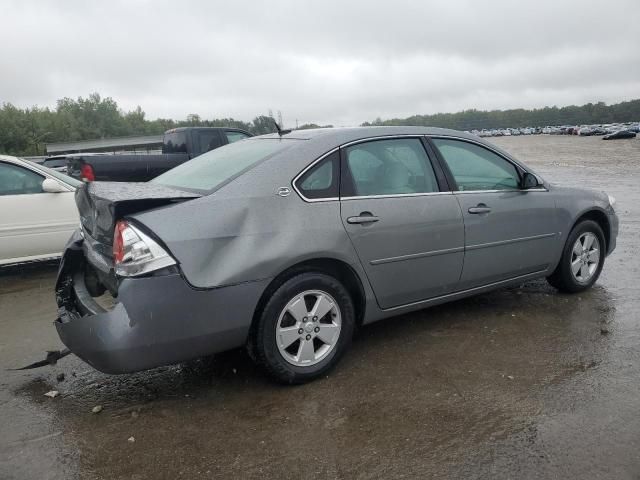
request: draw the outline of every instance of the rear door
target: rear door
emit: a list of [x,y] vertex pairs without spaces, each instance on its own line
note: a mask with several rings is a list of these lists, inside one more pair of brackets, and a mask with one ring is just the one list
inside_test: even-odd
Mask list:
[[10,261],[23,261],[56,255],[60,253],[73,230],[78,227],[78,216],[72,191],[60,193],[46,193],[42,191],[42,183],[45,177],[31,170],[12,163],[0,161],[0,263],[6,263]]
[[557,250],[557,243],[555,223],[555,201],[545,188],[526,190],[520,189],[521,172],[519,167],[496,152],[476,143],[457,138],[431,138],[455,191],[454,196],[458,200],[464,216],[465,234],[465,259],[459,289],[466,289],[544,270],[548,268]]
[[460,208],[453,194],[449,192],[441,170],[431,162],[422,139],[417,137],[401,137],[366,140],[341,148],[341,213],[343,224],[355,248],[381,308],[385,309],[423,300],[448,293],[456,289],[462,269],[464,244],[464,227]]

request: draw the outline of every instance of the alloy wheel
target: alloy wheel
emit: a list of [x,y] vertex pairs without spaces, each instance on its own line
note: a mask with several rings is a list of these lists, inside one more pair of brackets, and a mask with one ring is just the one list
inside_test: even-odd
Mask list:
[[286,304],[279,316],[276,326],[276,341],[279,352],[288,363],[300,367],[313,365],[323,360],[334,350],[340,337],[341,323],[341,313],[338,304],[332,296],[322,290],[308,290],[297,295]]
[[586,232],[578,237],[573,247],[571,257],[571,271],[576,281],[582,284],[588,283],[594,275],[598,268],[600,261],[600,244],[596,235],[591,232]]

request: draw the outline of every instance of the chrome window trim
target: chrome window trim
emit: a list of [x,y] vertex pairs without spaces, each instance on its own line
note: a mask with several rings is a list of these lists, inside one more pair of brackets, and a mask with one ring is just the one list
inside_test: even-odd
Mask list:
[[371,141],[380,140],[402,138],[419,138],[417,139],[423,138],[427,136],[426,134],[398,134],[396,135],[385,135],[381,136],[369,137],[361,139],[351,141],[340,146],[339,148],[343,148],[351,146],[357,144]]
[[[336,147],[323,154],[312,162],[295,176],[291,182],[293,189],[304,202],[311,203],[327,202],[341,200],[412,197],[438,195],[490,193],[509,192],[549,192],[546,187],[531,189],[487,190],[473,190],[465,191],[461,190],[403,194],[374,195],[364,196],[334,197],[311,199],[304,196],[297,186],[296,183],[305,173],[328,156],[343,148],[353,145],[366,142],[378,140],[402,138],[448,138],[471,143],[489,150],[521,170],[528,171],[524,166],[519,164],[517,161],[507,158],[500,152],[488,145],[475,140],[453,135],[439,134],[396,134],[394,135],[385,135],[368,137],[351,141]],[[536,177],[544,183],[544,179],[536,175]]]
[[311,203],[326,202],[331,201],[335,201],[341,199],[338,197],[330,197],[326,198],[310,199],[303,195],[296,185],[297,181],[308,171],[313,168],[316,164],[320,162],[330,155],[334,153],[340,149],[340,146],[338,146],[329,151],[322,155],[312,162],[305,168],[301,172],[296,175],[292,181],[292,187],[301,199],[306,202]]

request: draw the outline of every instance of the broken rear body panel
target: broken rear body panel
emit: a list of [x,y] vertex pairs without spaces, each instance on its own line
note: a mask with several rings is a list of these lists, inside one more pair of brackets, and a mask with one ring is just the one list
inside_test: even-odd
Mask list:
[[231,287],[211,289],[193,289],[178,272],[173,271],[137,278],[125,278],[119,280],[117,301],[111,310],[98,305],[89,292],[84,278],[93,267],[87,263],[83,250],[84,238],[76,231],[65,251],[56,285],[56,297],[60,313],[55,325],[62,342],[74,353],[98,370],[107,373],[127,373],[178,362],[231,349],[243,345],[247,336],[253,313],[261,293],[266,286],[265,282],[249,282]]

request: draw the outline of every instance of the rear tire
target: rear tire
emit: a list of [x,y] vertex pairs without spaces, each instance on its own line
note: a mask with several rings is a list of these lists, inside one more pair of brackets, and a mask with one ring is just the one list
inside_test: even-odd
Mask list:
[[547,279],[550,284],[562,292],[571,293],[578,293],[591,287],[598,279],[604,264],[606,248],[605,238],[601,227],[595,222],[591,220],[584,220],[576,225],[569,234],[559,263],[555,270]]
[[317,378],[328,372],[339,360],[350,345],[355,325],[355,311],[351,297],[343,285],[336,279],[326,274],[309,272],[294,276],[281,285],[267,302],[259,317],[254,330],[252,345],[256,362],[264,368],[270,376],[280,382],[288,384],[300,384]]

